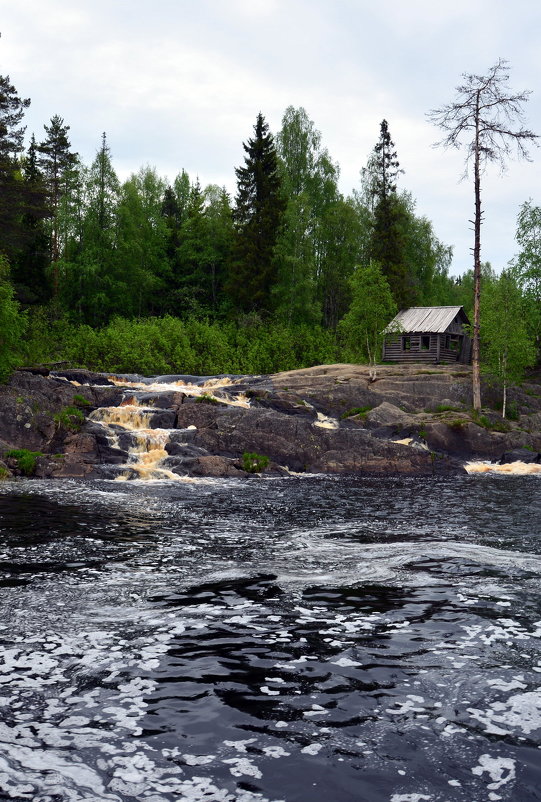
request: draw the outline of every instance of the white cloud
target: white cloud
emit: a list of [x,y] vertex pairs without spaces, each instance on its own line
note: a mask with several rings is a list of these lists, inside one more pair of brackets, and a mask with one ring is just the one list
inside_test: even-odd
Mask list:
[[[225,184],[234,191],[234,169],[243,159],[242,143],[250,136],[257,112],[262,111],[276,133],[286,106],[304,106],[319,130],[332,158],[341,165],[341,189],[347,193],[359,183],[359,173],[377,139],[381,120],[387,118],[405,174],[399,183],[417,199],[417,210],[431,219],[440,239],[456,246],[455,270],[465,270],[470,264],[472,189],[468,181],[459,184],[464,155],[431,148],[439,133],[426,122],[425,112],[450,100],[463,72],[483,71],[500,56],[510,59],[512,86],[535,89],[541,63],[537,32],[541,18],[541,7],[528,0],[516,0],[511,8],[505,0],[442,0],[436,5],[428,0],[382,0],[377,4],[364,0],[223,0],[121,0],[21,0],[4,5],[0,46],[3,73],[8,73],[21,95],[33,99],[27,118],[28,130],[41,137],[43,123],[58,112],[71,127],[72,144],[89,161],[93,156],[105,129],[119,170],[123,176],[149,162],[171,178],[183,167],[206,183]],[[539,153],[531,165],[510,163],[507,177],[489,174],[482,188],[486,211],[482,256],[502,267],[514,253],[514,224],[520,203],[536,193],[539,173]],[[534,95],[527,109],[528,124],[541,132],[541,96]]]

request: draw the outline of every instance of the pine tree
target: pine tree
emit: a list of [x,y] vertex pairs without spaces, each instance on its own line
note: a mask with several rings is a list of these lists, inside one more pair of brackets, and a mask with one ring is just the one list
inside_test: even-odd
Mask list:
[[271,311],[273,304],[272,290],[277,278],[277,270],[274,252],[285,209],[274,139],[263,116],[259,112],[254,129],[254,137],[248,140],[243,146],[246,153],[244,166],[236,169],[237,183],[236,205],[234,210],[235,238],[227,290],[234,309],[245,313],[252,312],[267,314]]

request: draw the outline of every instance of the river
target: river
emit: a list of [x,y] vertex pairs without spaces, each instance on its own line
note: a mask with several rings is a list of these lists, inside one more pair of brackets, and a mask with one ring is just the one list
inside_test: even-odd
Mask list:
[[452,479],[305,477],[235,480],[123,481],[28,480],[0,482],[0,799],[39,802],[234,802],[485,802],[541,800],[541,660],[540,557],[541,507],[538,476],[471,475]]

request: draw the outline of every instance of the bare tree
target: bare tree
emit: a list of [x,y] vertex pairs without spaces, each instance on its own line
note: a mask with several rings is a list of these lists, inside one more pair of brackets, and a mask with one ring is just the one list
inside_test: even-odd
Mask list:
[[481,409],[480,376],[480,311],[481,247],[481,225],[483,214],[481,207],[481,176],[488,162],[498,162],[503,173],[508,158],[515,152],[519,158],[529,159],[528,146],[539,137],[523,126],[523,105],[528,99],[531,92],[527,91],[514,92],[508,87],[509,69],[507,61],[500,58],[488,71],[486,75],[463,74],[464,83],[456,88],[456,99],[449,104],[429,112],[428,119],[445,131],[445,137],[437,144],[445,147],[466,148],[466,176],[470,165],[473,161],[475,204],[474,225],[474,309],[472,361],[473,371],[473,405],[476,410]]

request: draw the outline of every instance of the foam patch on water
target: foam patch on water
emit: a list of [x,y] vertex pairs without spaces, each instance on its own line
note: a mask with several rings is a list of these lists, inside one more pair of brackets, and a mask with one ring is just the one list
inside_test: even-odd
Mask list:
[[541,474],[541,464],[533,463],[525,463],[521,461],[516,461],[512,463],[506,463],[502,464],[485,461],[469,461],[464,466],[467,473],[472,474],[494,473],[510,475],[536,475]]

